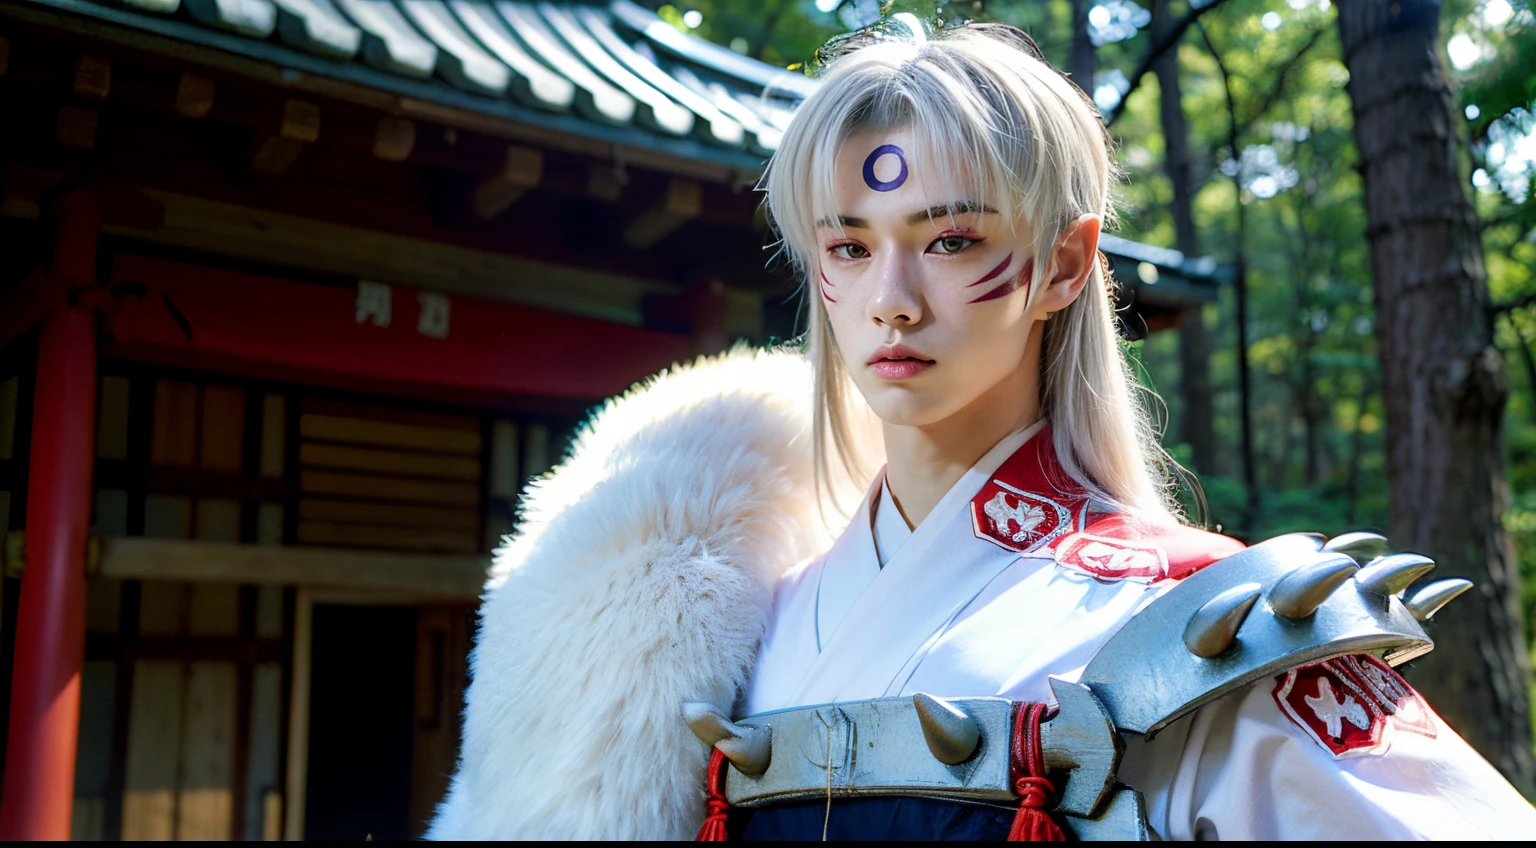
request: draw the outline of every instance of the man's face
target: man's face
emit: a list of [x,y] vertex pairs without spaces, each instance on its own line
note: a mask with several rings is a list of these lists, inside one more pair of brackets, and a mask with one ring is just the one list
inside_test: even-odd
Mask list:
[[857,387],[878,416],[889,424],[923,426],[944,421],[1024,369],[1031,330],[1046,315],[1028,304],[1032,254],[1030,232],[1010,228],[987,198],[951,197],[931,180],[938,172],[912,142],[910,131],[900,129],[857,133],[842,145],[835,167],[836,211],[818,221],[819,266],[814,272],[843,360]]

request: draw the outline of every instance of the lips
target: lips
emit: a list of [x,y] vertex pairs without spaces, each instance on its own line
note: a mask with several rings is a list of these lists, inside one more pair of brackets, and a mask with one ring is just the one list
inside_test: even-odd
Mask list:
[[934,361],[923,354],[904,345],[897,344],[880,346],[865,364],[880,377],[892,380],[906,379],[915,376],[933,365]]

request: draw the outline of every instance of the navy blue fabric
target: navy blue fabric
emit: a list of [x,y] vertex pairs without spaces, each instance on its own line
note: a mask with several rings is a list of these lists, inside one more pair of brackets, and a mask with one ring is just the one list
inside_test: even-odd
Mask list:
[[734,841],[819,841],[822,837],[824,821],[828,840],[935,841],[1006,841],[1016,811],[1016,807],[986,805],[925,798],[895,797],[833,800],[829,819],[825,800],[787,803],[752,809],[732,809],[727,830]]

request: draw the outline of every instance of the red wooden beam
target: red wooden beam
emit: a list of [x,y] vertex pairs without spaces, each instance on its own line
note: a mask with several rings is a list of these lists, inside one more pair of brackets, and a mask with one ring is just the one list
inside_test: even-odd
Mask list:
[[[26,520],[26,566],[19,596],[3,796],[0,800],[0,840],[68,839],[70,835],[86,613],[85,551],[90,515],[96,396],[96,315],[86,309],[63,306],[43,317],[33,415]],[[50,275],[64,289],[94,285],[95,245],[100,223],[100,200],[93,194],[76,190],[56,203],[56,235]]]
[[118,349],[166,361],[167,355],[188,366],[248,370],[250,365],[341,388],[385,389],[410,397],[440,396],[446,387],[467,395],[594,399],[620,392],[636,380],[690,356],[690,337],[467,297],[364,282],[349,286],[327,286],[208,268],[137,256],[120,256],[114,261],[107,331]]

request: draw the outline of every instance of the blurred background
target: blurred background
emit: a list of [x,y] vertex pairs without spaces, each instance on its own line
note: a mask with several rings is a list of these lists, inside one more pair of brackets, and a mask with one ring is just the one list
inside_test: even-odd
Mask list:
[[7,682],[0,836],[93,839],[375,839],[419,836],[452,771],[477,593],[497,539],[514,528],[521,485],[552,466],[595,403],[669,364],[743,340],[763,345],[799,334],[799,285],[773,257],[753,185],[812,81],[825,41],[909,11],[939,29],[987,19],[1021,25],[1101,109],[1118,144],[1120,224],[1101,245],[1118,281],[1121,331],[1159,405],[1165,445],[1203,484],[1180,491],[1192,518],[1251,542],[1282,532],[1374,529],[1478,585],[1431,622],[1439,647],[1407,670],[1432,703],[1529,797],[1536,788],[1530,705],[1536,567],[1536,20],[1528,0],[1204,0],[1035,0],[929,3],[823,0],[513,2],[483,0],[6,0],[0,3],[0,441],[0,679]]

